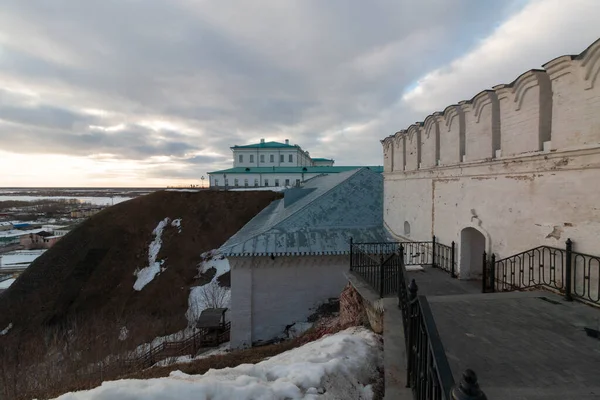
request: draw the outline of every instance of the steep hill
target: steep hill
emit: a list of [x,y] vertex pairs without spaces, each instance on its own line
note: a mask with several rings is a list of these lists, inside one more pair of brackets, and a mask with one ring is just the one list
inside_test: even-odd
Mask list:
[[[0,359],[15,358],[13,349],[20,348],[21,358],[11,364],[27,365],[34,357],[43,357],[57,347],[64,346],[67,342],[79,356],[92,348],[96,349],[95,358],[110,354],[111,343],[116,342],[123,326],[128,330],[127,340],[121,341],[121,347],[132,348],[153,338],[182,330],[188,325],[185,316],[188,304],[189,288],[197,284],[198,265],[201,253],[217,248],[274,199],[280,198],[281,194],[266,191],[244,192],[203,191],[199,192],[160,191],[113,206],[90,218],[67,235],[33,263],[9,289],[0,295],[0,331],[12,324],[7,334],[0,336]],[[155,260],[164,260],[161,273],[139,291],[134,289],[135,272],[149,266],[149,247],[155,238],[153,231],[164,218],[172,220],[181,219],[180,227],[167,222],[162,233],[162,243]]]

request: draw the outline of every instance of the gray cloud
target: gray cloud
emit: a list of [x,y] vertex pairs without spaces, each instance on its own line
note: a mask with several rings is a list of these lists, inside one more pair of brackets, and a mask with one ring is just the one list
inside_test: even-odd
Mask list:
[[[393,109],[404,93],[424,72],[441,67],[467,51],[517,9],[521,1],[483,2],[476,0],[383,1],[240,1],[222,2],[169,0],[83,2],[71,0],[53,2],[5,0],[0,18],[3,34],[0,38],[0,90],[0,138],[3,150],[25,154],[55,153],[86,157],[101,153],[113,154],[115,158],[143,161],[150,156],[165,156],[194,168],[157,168],[154,175],[189,177],[222,167],[230,156],[229,146],[263,138],[291,139],[315,155],[335,158],[339,164],[381,163],[379,139],[416,114],[410,109]],[[151,121],[169,122],[169,127],[148,128]],[[106,110],[106,115],[90,114],[87,109]],[[108,128],[123,125],[122,130],[106,131],[92,126]]]

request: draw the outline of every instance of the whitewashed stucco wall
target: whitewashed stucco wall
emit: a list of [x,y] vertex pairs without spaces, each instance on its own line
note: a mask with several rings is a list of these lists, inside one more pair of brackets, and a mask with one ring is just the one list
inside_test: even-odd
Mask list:
[[[384,222],[393,233],[414,240],[429,240],[434,233],[443,244],[457,243],[458,255],[457,260],[461,260],[461,230],[471,227],[479,231],[486,239],[486,250],[502,258],[542,245],[564,248],[567,238],[573,239],[575,251],[600,255],[597,245],[600,241],[600,187],[597,183],[600,176],[600,97],[600,39],[579,56],[562,56],[544,65],[545,70],[532,70],[522,75],[511,84],[495,86],[493,91],[484,91],[471,100],[447,107],[443,113],[433,113],[426,121],[437,114],[440,128],[439,147],[433,150],[440,153],[441,165],[433,168],[428,164],[403,170],[394,166],[384,172]],[[405,131],[385,139],[397,144],[408,142]],[[462,271],[462,277],[474,277],[481,271]],[[410,236],[404,235],[406,222],[410,225]],[[463,162],[459,156],[464,149],[466,156]]]
[[315,308],[330,298],[338,297],[347,282],[343,273],[349,270],[349,256],[291,256],[287,257],[277,257],[273,260],[269,257],[229,257],[231,268],[231,323],[231,348],[249,347],[253,342],[270,339],[283,335],[286,326],[295,322],[302,322],[313,313]]

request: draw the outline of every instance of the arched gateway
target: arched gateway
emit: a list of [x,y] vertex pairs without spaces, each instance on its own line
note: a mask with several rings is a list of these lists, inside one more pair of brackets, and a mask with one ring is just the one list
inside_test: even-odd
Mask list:
[[460,260],[459,275],[461,279],[470,279],[478,277],[482,271],[482,255],[486,248],[486,241],[485,236],[475,228],[469,227],[464,229],[461,231],[460,254]]

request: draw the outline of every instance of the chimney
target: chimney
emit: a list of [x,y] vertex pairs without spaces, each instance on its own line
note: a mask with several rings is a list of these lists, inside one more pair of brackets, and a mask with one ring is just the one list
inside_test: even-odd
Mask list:
[[261,138],[260,141],[260,143],[265,143],[265,139],[263,138]]
[[288,145],[289,145],[289,139],[285,139],[285,144]]

